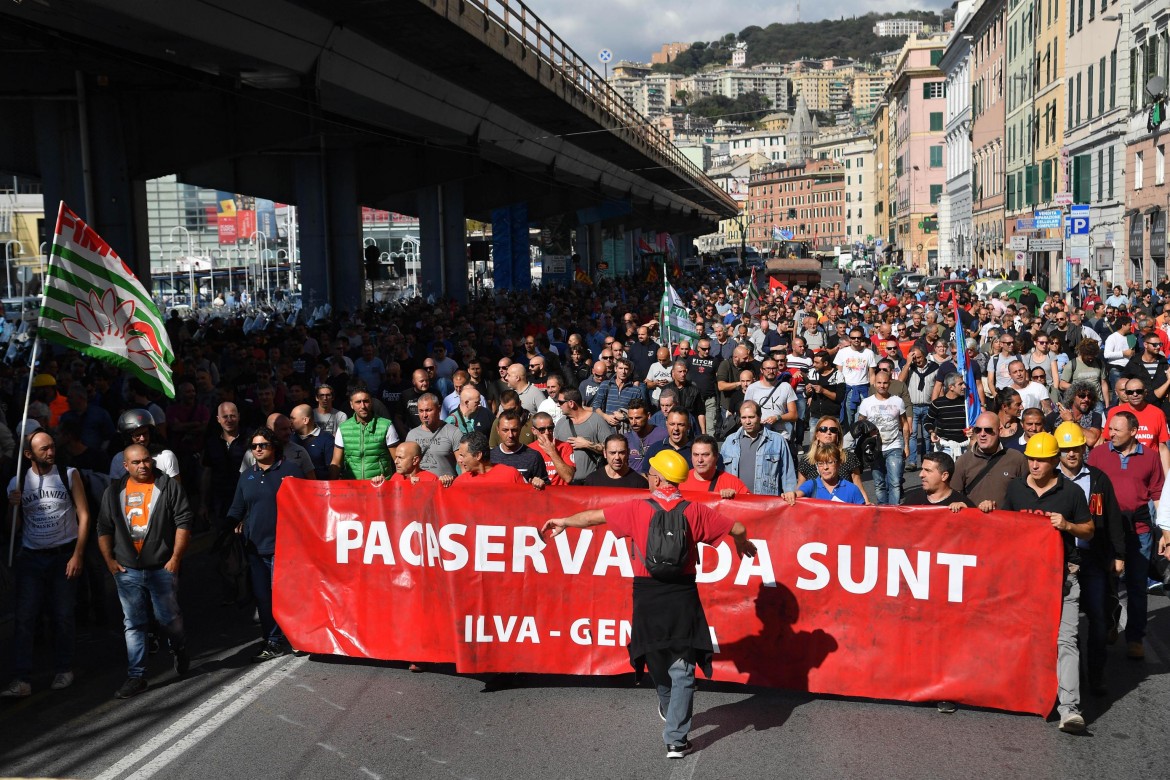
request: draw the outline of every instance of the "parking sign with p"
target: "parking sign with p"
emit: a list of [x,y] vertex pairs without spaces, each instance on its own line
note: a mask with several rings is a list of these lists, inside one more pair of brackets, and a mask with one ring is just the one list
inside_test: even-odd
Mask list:
[[1074,205],[1070,208],[1069,221],[1069,235],[1087,235],[1090,231],[1090,218],[1088,205]]

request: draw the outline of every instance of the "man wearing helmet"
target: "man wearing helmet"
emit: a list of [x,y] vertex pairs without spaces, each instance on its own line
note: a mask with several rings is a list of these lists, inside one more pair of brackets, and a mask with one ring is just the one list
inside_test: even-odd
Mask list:
[[[144,409],[130,409],[120,415],[117,422],[118,431],[124,436],[124,444],[144,446],[151,454],[154,461],[153,465],[156,470],[177,481],[181,481],[178,459],[171,450],[163,448],[153,441],[156,422],[151,413]],[[119,451],[112,459],[109,472],[111,480],[116,481],[127,475],[123,451]]]
[[1086,463],[1087,441],[1086,432],[1076,422],[1066,421],[1059,425],[1054,432],[1060,454],[1060,469],[1063,476],[1080,487],[1087,500],[1094,527],[1094,537],[1087,543],[1077,541],[1081,559],[1079,578],[1082,591],[1081,605],[1088,622],[1087,661],[1090,690],[1097,695],[1105,694],[1104,677],[1107,640],[1111,625],[1113,612],[1109,602],[1117,602],[1110,586],[1110,576],[1124,569],[1125,543],[1121,513],[1111,479],[1102,470]]
[[[725,535],[731,535],[739,556],[755,556],[756,549],[741,522],[731,520],[709,506],[691,503],[683,499],[678,486],[687,479],[689,470],[686,460],[676,450],[664,449],[649,459],[648,477],[650,500],[634,499],[602,509],[587,510],[568,517],[547,519],[540,532],[554,538],[569,527],[585,528],[608,523],[615,537],[630,537],[634,547],[633,564],[634,574],[632,632],[629,652],[632,665],[639,674],[644,666],[648,667],[659,697],[659,715],[666,723],[663,734],[668,758],[681,758],[692,749],[687,738],[691,725],[696,665],[710,678],[713,644],[694,578],[698,543],[715,544]],[[665,528],[677,527],[685,521],[686,548],[682,550],[676,575],[663,575],[651,554],[655,548],[654,537],[661,538]]]
[[[1010,482],[997,508],[1044,515],[1061,536],[1064,548],[1062,605],[1058,639],[1057,662],[1059,729],[1064,732],[1079,733],[1085,730],[1085,721],[1080,712],[1079,650],[1077,643],[1079,612],[1080,582],[1077,575],[1082,562],[1079,541],[1089,542],[1094,536],[1094,528],[1085,496],[1075,483],[1064,477],[1058,467],[1059,453],[1056,438],[1050,433],[1042,432],[1030,437],[1024,453],[1028,466],[1028,474]],[[998,502],[990,501],[980,505],[984,510],[989,502],[993,510]]]

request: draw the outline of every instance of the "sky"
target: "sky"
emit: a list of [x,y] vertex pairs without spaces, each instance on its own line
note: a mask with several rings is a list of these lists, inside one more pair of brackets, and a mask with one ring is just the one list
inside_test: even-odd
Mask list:
[[[651,54],[665,43],[677,41],[688,42],[714,40],[729,32],[736,33],[750,25],[766,26],[773,23],[797,21],[796,2],[781,3],[774,0],[525,0],[526,4],[585,60],[594,62],[602,48],[613,51],[615,61],[624,59],[648,62]],[[801,0],[800,21],[813,21],[828,17],[834,18],[921,9],[937,10],[951,5],[950,0],[837,0],[830,4],[813,0]]]

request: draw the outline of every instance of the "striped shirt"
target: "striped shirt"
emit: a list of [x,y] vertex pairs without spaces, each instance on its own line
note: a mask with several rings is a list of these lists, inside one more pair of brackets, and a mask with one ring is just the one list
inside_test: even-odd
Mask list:
[[966,441],[967,437],[963,432],[967,427],[965,397],[951,399],[943,394],[930,404],[924,426],[925,430],[936,432],[940,438],[959,443]]

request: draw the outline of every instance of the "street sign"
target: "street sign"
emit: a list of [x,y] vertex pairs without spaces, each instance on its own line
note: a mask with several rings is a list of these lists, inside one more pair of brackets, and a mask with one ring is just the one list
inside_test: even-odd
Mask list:
[[1023,251],[1027,250],[1028,244],[1028,239],[1026,236],[1018,235],[1014,235],[1009,238],[1009,249],[1016,251]]
[[1056,205],[1063,206],[1071,206],[1074,202],[1073,195],[1069,192],[1059,192],[1054,195],[1053,201]]
[[1063,239],[1059,238],[1033,238],[1029,240],[1028,249],[1031,252],[1043,252],[1062,251],[1064,244]]
[[880,237],[874,240],[874,242],[876,247],[880,247],[883,246],[883,241]]
[[1089,235],[1072,235],[1066,243],[1066,247],[1089,247]]
[[1031,218],[1018,218],[1016,221],[1016,230],[1035,230],[1037,226],[1035,220]]
[[1088,205],[1072,205],[1070,209],[1069,220],[1069,235],[1088,235],[1090,231],[1090,218]]
[[599,51],[598,56],[599,61],[604,64],[608,64],[613,58],[613,54],[611,50],[604,48]]
[[1027,267],[1027,254],[1024,252],[1016,252],[1015,255],[1014,265],[1018,267]]
[[1062,225],[1063,212],[1057,208],[1052,210],[1038,211],[1034,213],[1034,226],[1038,229],[1059,229]]

